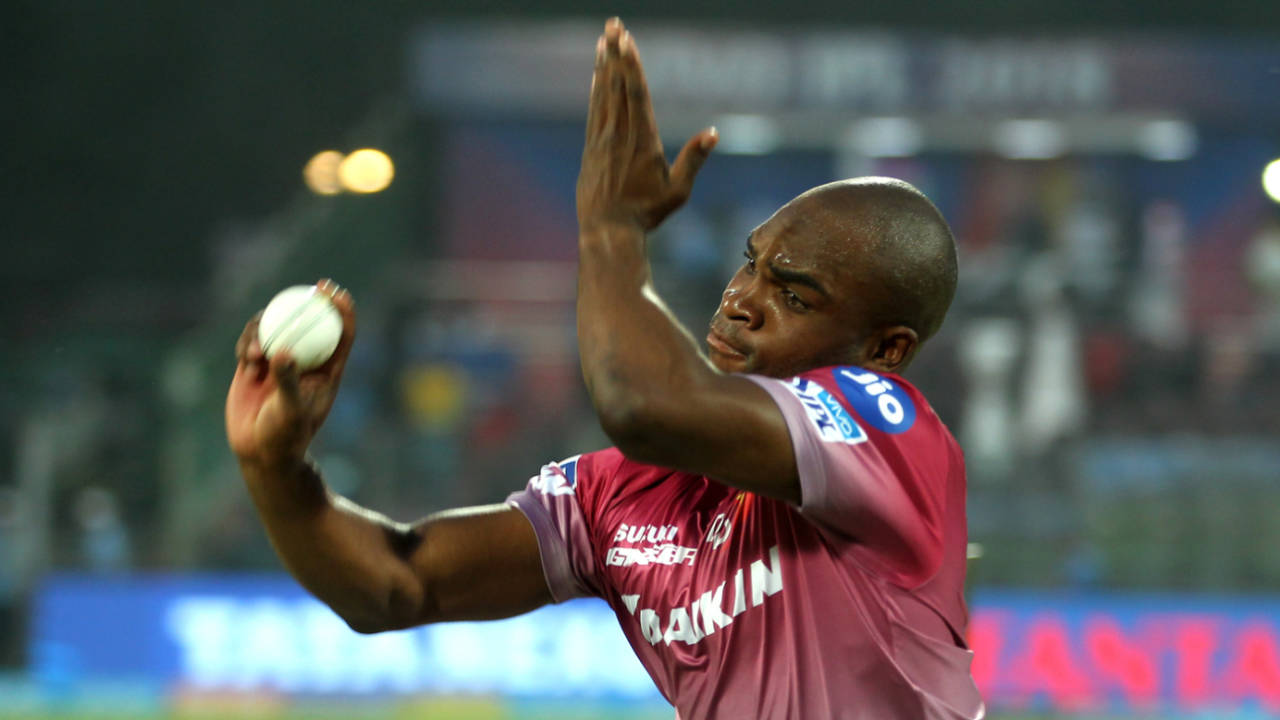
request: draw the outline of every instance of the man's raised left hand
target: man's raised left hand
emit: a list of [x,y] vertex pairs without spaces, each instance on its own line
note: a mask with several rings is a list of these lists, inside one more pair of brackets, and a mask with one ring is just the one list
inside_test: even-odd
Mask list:
[[586,137],[576,195],[580,232],[590,232],[612,226],[632,227],[643,232],[651,231],[688,199],[696,175],[718,139],[714,127],[695,133],[669,166],[663,151],[639,54],[634,40],[617,17],[607,21],[603,35],[598,39],[587,121]]

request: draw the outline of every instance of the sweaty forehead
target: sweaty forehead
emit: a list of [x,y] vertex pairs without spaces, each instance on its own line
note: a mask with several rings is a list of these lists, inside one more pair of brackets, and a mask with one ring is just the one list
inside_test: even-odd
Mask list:
[[751,234],[753,247],[766,258],[808,271],[832,284],[841,284],[856,279],[850,275],[862,264],[859,260],[864,245],[863,236],[854,218],[849,217],[847,213],[836,212],[814,198],[801,196],[781,208]]

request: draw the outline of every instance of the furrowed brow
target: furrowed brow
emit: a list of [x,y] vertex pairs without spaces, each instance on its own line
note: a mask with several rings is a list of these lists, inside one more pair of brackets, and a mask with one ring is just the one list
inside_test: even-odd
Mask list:
[[806,272],[784,267],[773,263],[768,263],[769,271],[773,276],[784,283],[801,285],[811,288],[825,298],[830,299],[830,295],[818,280]]

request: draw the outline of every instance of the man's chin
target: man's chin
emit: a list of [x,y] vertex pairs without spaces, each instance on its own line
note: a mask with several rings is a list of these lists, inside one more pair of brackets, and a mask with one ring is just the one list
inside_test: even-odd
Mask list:
[[708,354],[708,358],[714,367],[724,373],[748,373],[753,371],[748,357],[729,356],[718,352],[713,349],[709,349]]

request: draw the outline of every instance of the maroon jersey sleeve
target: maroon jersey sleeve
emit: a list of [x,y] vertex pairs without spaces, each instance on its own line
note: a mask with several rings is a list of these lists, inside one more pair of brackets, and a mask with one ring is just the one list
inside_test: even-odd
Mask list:
[[589,508],[591,491],[597,483],[592,474],[601,471],[588,453],[545,465],[537,476],[532,477],[524,490],[512,493],[505,502],[518,509],[528,518],[536,533],[546,581],[555,602],[562,602],[576,597],[601,596],[603,592],[590,531]]
[[865,560],[897,585],[914,586],[931,576],[941,563],[948,434],[916,390],[897,376],[878,374],[858,367],[834,367],[812,371],[788,380],[747,376],[771,394],[783,414],[791,436],[801,488],[800,513],[828,533],[857,543]]

